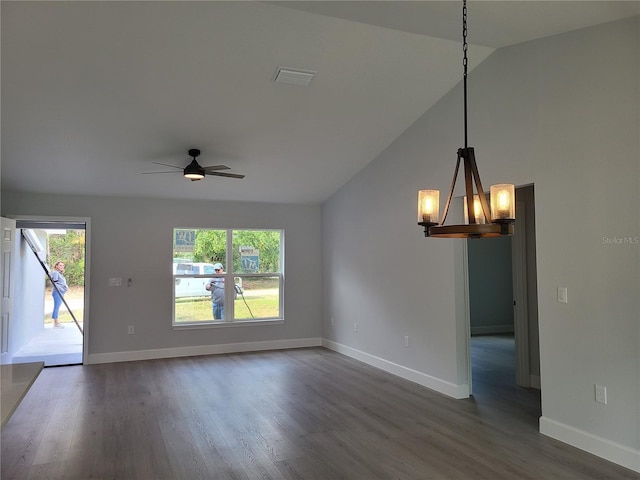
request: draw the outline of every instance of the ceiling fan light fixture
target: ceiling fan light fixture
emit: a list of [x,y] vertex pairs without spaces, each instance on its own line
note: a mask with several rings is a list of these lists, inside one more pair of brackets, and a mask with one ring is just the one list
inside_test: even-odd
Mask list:
[[196,171],[188,171],[185,168],[184,177],[193,180],[199,180],[203,179],[205,175],[203,173]]
[[184,169],[184,177],[190,179],[195,180],[199,180],[205,178],[205,172],[203,168],[194,161]]
[[197,158],[201,153],[199,149],[190,149],[188,152],[192,159],[189,165],[185,168],[175,165],[158,162],[151,162],[165,167],[169,167],[177,170],[146,172],[141,172],[144,174],[154,174],[177,173],[182,170],[183,176],[191,181],[198,181],[203,179],[208,175],[228,178],[241,179],[245,177],[245,175],[225,172],[220,172],[223,170],[229,170],[229,167],[225,165],[218,165],[202,166],[197,162]]
[[188,173],[190,174],[185,174],[184,177],[191,180],[191,181],[195,181],[203,179],[204,177],[203,175],[195,173]]
[[188,153],[193,158],[191,163],[184,169],[184,177],[194,181],[203,179],[205,176],[205,169],[199,165],[196,159],[200,154],[200,150],[196,149],[190,149]]

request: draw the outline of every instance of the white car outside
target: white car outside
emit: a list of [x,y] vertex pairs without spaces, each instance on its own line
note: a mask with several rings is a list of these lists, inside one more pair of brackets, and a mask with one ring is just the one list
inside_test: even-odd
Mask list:
[[213,276],[215,272],[213,264],[207,263],[173,263],[173,275],[185,275],[185,277],[175,278],[175,287],[174,294],[175,298],[190,297],[197,297],[210,296],[210,292],[204,289],[211,277],[193,277],[196,275],[209,275]]

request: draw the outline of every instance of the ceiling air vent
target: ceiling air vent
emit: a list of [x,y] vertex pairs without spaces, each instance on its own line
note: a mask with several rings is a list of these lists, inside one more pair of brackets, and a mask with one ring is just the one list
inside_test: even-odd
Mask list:
[[308,86],[317,72],[313,71],[294,69],[282,67],[279,67],[273,80],[278,83],[283,83],[304,86]]

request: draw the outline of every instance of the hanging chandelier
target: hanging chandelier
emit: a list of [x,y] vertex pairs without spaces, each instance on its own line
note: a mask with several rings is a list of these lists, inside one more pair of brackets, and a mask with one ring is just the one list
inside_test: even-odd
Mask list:
[[[468,62],[467,53],[468,48],[467,37],[467,1],[463,0],[463,62],[464,118],[464,137],[465,147],[458,149],[456,166],[441,222],[439,220],[439,190],[419,190],[418,195],[418,224],[424,227],[425,237],[458,238],[480,238],[495,237],[514,234],[513,224],[515,220],[515,188],[513,184],[499,184],[490,186],[491,209],[482,186],[475,159],[474,148],[468,146],[467,121],[467,66]],[[461,160],[463,162],[466,194],[464,198],[465,224],[457,225],[444,225],[452,199]],[[477,193],[474,194],[474,182]]]

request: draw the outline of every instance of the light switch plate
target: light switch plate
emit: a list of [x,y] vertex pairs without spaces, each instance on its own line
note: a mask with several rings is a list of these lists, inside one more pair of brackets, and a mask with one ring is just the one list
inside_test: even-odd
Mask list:
[[567,287],[558,287],[557,292],[557,298],[558,302],[563,303],[568,303],[567,294]]
[[607,390],[606,386],[595,384],[595,401],[602,404],[607,404]]

